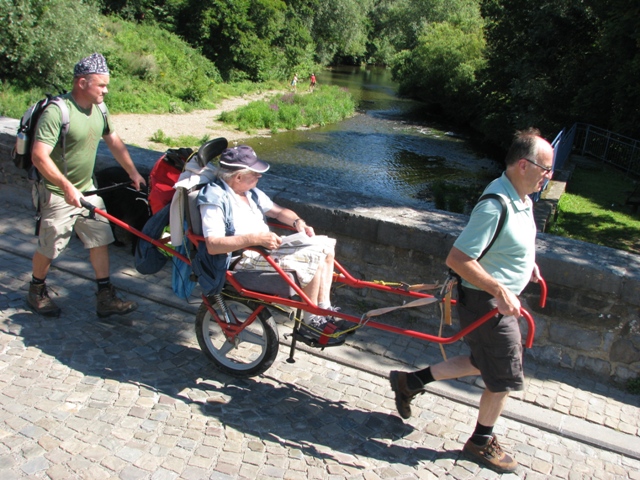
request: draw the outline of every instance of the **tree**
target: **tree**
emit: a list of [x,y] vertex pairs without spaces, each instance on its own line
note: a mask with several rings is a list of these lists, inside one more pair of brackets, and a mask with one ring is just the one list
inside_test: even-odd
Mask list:
[[393,66],[393,76],[399,80],[401,92],[423,100],[430,104],[439,106],[449,118],[461,123],[468,121],[478,100],[475,96],[477,85],[476,72],[481,69],[484,63],[483,53],[484,45],[481,22],[463,23],[439,22],[426,26],[424,34],[417,39],[417,45],[414,49],[405,51],[396,57]]
[[80,59],[99,49],[98,32],[101,21],[98,9],[93,3],[74,0],[15,0],[0,2],[0,72],[0,77],[7,80],[12,80],[25,87],[37,86],[50,89],[53,85],[57,89],[68,86],[72,75],[74,64]]
[[371,12],[371,23],[375,30],[375,38],[385,38],[397,52],[414,49],[419,44],[419,38],[424,35],[425,31],[429,24],[454,20],[454,23],[460,23],[459,19],[479,18],[478,0],[379,0]]
[[324,1],[316,2],[312,30],[316,48],[316,60],[322,64],[328,64],[339,58],[359,59],[365,57],[368,32],[367,25],[367,17],[372,5],[372,0],[334,0],[330,2]]
[[601,22],[600,34],[596,42],[597,50],[588,65],[591,73],[587,78],[585,84],[577,91],[573,101],[573,107],[576,112],[581,112],[580,120],[600,126],[640,140],[640,90],[637,85],[640,74],[640,4],[630,0],[608,0],[594,3],[593,8]]
[[262,81],[273,78],[284,78],[287,74],[287,58],[284,37],[293,42],[291,37],[297,30],[285,30],[285,20],[287,12],[287,5],[282,0],[190,0],[189,4],[179,14],[179,33],[191,43],[201,49],[204,55],[214,61],[224,78],[228,80],[248,79],[254,81]]
[[482,73],[483,85],[482,114],[476,119],[475,126],[491,139],[504,145],[508,143],[514,130],[534,125],[540,128],[546,136],[554,135],[564,126],[568,126],[581,119],[583,113],[575,108],[576,95],[585,85],[589,76],[585,74],[592,63],[596,49],[596,42],[601,28],[599,20],[588,3],[582,0],[543,0],[535,4],[522,0],[483,0],[482,10],[486,23],[487,55],[487,69]]
[[383,6],[385,22],[382,30],[390,33],[391,41],[398,50],[392,59],[391,64],[393,74],[400,84],[400,92],[423,100],[457,121],[464,123],[469,120],[476,104],[477,73],[484,65],[484,48],[483,23],[476,0],[402,0],[396,3],[378,4],[379,11]]

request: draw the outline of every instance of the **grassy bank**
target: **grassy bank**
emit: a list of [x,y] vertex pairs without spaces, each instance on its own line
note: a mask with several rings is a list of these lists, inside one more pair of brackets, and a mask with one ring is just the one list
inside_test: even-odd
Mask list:
[[632,212],[631,207],[625,204],[627,196],[635,187],[633,180],[617,170],[607,166],[599,168],[589,168],[577,166],[567,186],[567,192],[561,196],[558,207],[558,218],[550,230],[553,234],[640,254],[640,215]]
[[235,125],[240,130],[250,133],[255,130],[262,129],[268,129],[275,133],[280,130],[291,130],[301,127],[308,127],[337,122],[354,114],[355,110],[355,104],[351,95],[344,89],[334,86],[323,85],[311,93],[288,93],[274,96],[266,100],[256,101],[233,111],[223,113],[220,117],[221,121]]
[[[214,109],[223,99],[271,90],[285,90],[288,83],[275,81],[263,83],[244,82],[228,83],[223,82],[214,64],[176,35],[150,25],[136,24],[118,19],[105,17],[101,34],[101,51],[107,59],[111,73],[107,103],[111,113],[181,113],[199,109]],[[63,85],[29,89],[4,81],[0,81],[0,115],[19,119],[28,106],[43,97],[45,93],[59,93],[61,89],[70,90],[72,85],[72,71],[69,71],[68,82]]]

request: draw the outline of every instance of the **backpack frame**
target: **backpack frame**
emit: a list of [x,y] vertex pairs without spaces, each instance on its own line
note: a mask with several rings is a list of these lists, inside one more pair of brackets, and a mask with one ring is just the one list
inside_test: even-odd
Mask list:
[[[62,96],[65,93],[57,95],[46,94],[44,98],[29,107],[21,119],[19,127],[17,132],[15,145],[12,151],[12,158],[15,166],[29,172],[31,178],[34,168],[32,161],[32,152],[36,130],[40,117],[50,105],[54,105],[58,107],[61,113],[61,128],[59,139],[62,143],[63,175],[67,177],[66,150],[66,136],[69,130],[70,119],[69,118],[69,110]],[[103,135],[109,134],[109,126],[107,120],[107,110],[103,102],[98,105],[103,117],[104,123]]]

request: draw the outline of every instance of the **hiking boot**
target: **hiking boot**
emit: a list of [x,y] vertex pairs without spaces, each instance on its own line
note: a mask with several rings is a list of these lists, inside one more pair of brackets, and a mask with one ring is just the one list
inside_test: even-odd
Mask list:
[[112,284],[110,287],[102,289],[97,292],[97,316],[103,318],[115,314],[120,314],[122,315],[130,313],[136,310],[138,306],[136,302],[123,300],[117,296],[115,287]]
[[44,316],[55,317],[59,317],[61,310],[53,301],[49,296],[46,284],[30,284],[27,300],[29,306],[37,313]]
[[390,384],[392,389],[395,393],[395,401],[397,410],[399,414],[403,419],[407,419],[411,417],[411,412],[410,401],[417,395],[425,392],[425,388],[415,389],[409,389],[407,382],[407,378],[408,374],[406,372],[396,371],[391,371],[389,377]]
[[464,446],[463,451],[469,458],[477,461],[500,473],[514,472],[518,464],[510,455],[504,452],[499,444],[494,434],[484,445],[477,445],[469,439]]

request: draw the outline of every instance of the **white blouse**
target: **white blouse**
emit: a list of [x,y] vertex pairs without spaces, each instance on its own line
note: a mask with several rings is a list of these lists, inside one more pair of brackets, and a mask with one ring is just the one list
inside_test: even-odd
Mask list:
[[[233,212],[233,221],[236,235],[242,235],[251,233],[268,232],[269,228],[264,219],[263,213],[254,200],[251,192],[247,192],[246,197],[248,200],[248,204],[223,181],[223,185],[227,192],[230,198]],[[202,221],[203,237],[224,237],[225,233],[224,216],[221,207],[210,205],[201,205],[200,210]],[[273,203],[271,199],[263,192],[256,188],[257,193],[260,205],[265,209],[265,213],[272,209]]]

